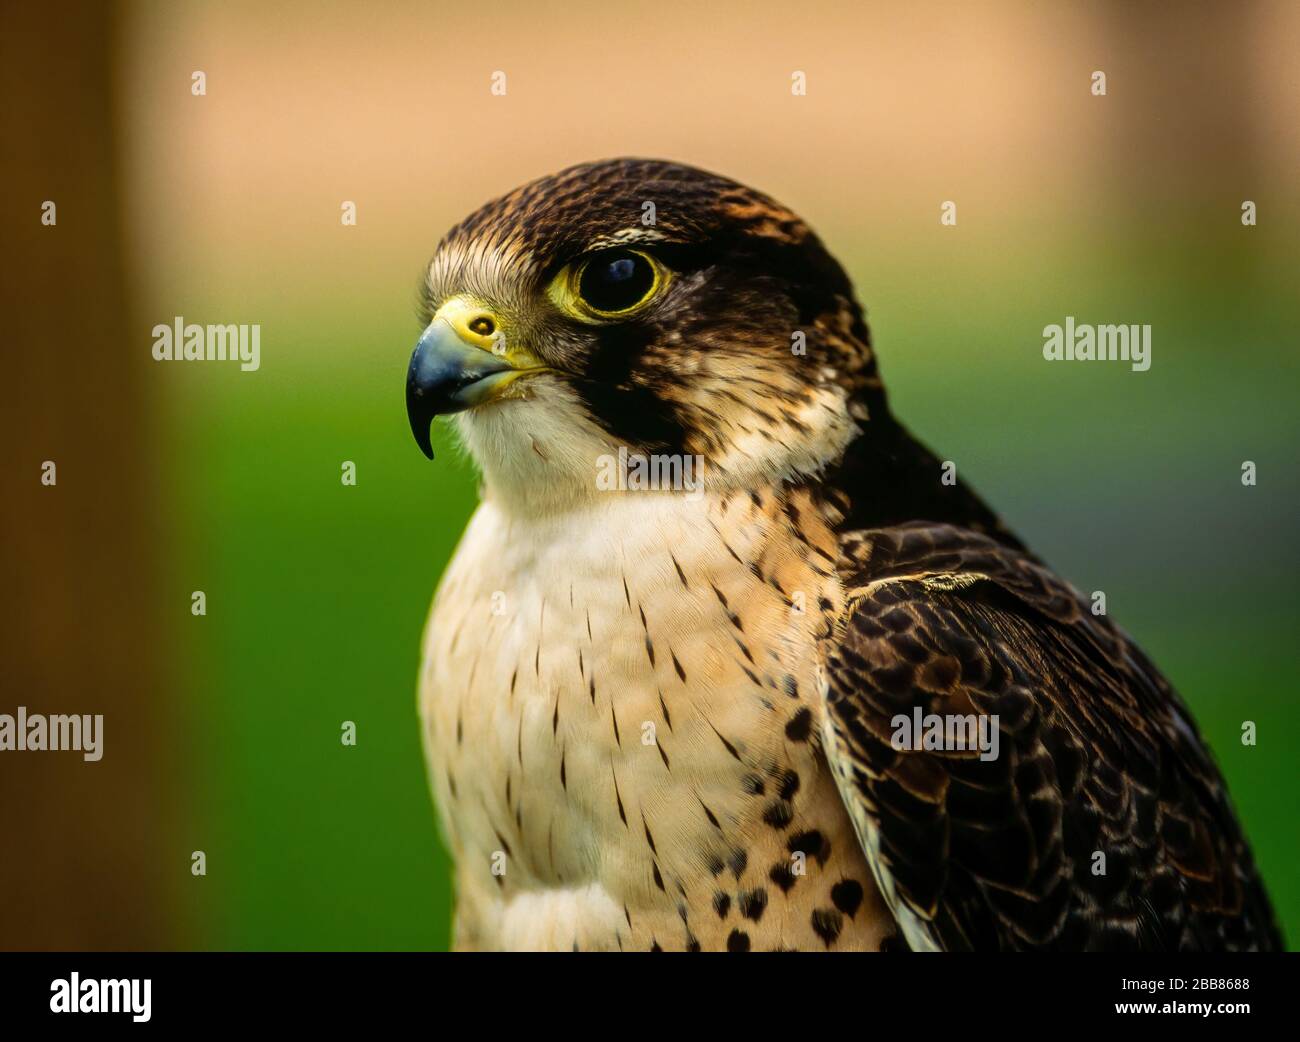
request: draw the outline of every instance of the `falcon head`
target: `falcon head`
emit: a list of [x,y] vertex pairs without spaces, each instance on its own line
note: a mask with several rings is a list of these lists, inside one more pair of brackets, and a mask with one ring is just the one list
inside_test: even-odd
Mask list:
[[799,217],[761,193],[711,173],[663,161],[622,159],[579,165],[525,185],[481,208],[447,233],[427,269],[422,292],[421,334],[406,379],[408,414],[416,441],[432,459],[428,425],[439,414],[454,414],[460,435],[481,468],[490,493],[527,499],[531,507],[594,492],[596,459],[625,449],[629,454],[695,456],[707,488],[743,488],[817,471],[842,452],[863,421],[884,415],[885,403],[861,310],[843,270]]

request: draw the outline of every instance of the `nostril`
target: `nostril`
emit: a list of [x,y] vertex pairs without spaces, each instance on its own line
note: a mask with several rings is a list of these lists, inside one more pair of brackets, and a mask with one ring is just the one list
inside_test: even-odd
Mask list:
[[471,320],[468,324],[470,331],[477,335],[484,336],[491,336],[495,331],[495,324],[491,318],[487,316],[478,316]]

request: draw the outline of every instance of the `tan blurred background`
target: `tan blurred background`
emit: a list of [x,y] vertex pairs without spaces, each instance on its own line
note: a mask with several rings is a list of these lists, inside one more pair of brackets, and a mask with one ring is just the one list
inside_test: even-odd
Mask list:
[[[121,32],[125,147],[133,251],[153,288],[174,295],[195,289],[195,259],[202,256],[205,291],[275,296],[257,251],[314,259],[310,270],[293,272],[329,291],[343,282],[382,281],[387,264],[424,257],[447,226],[497,192],[579,160],[626,154],[674,158],[754,182],[797,208],[835,244],[880,241],[882,226],[909,225],[925,250],[938,202],[958,195],[964,221],[1011,236],[1019,226],[1050,221],[1057,235],[1114,215],[1117,200],[1137,214],[1163,214],[1248,188],[1270,200],[1270,222],[1297,214],[1293,176],[1300,160],[1300,89],[1295,52],[1300,10],[1291,3],[718,4],[650,3],[342,4],[139,4],[126,9]],[[339,235],[337,213],[342,198],[362,205],[360,226],[350,240]],[[194,69],[208,72],[208,97],[194,99],[187,88]],[[1108,74],[1108,98],[1092,97],[1089,77],[1098,68]],[[505,98],[488,92],[496,69],[508,75]],[[806,72],[808,96],[791,96],[790,76]]]

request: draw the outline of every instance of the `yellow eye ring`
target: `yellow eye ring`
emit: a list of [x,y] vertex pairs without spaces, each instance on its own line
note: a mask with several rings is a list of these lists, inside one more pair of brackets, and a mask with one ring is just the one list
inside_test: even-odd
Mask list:
[[631,317],[642,310],[658,296],[667,282],[668,271],[650,254],[638,250],[616,247],[591,254],[562,271],[552,285],[551,295],[561,309],[579,319],[590,322],[609,322]]

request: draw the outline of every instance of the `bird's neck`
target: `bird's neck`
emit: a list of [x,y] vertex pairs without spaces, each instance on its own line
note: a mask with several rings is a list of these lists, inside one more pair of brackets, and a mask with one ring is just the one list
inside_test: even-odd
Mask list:
[[813,396],[804,406],[783,418],[789,427],[761,428],[743,415],[734,422],[720,416],[717,428],[688,438],[684,449],[624,445],[591,420],[547,402],[524,400],[499,409],[479,410],[457,417],[460,437],[483,473],[484,498],[506,513],[523,517],[591,511],[610,496],[660,494],[696,501],[706,497],[718,500],[737,493],[750,494],[811,483],[842,459],[846,449],[861,433],[861,425],[847,411],[842,392],[830,387]]
[[840,527],[844,530],[862,530],[915,521],[941,522],[979,531],[1011,547],[1023,550],[1023,545],[963,479],[956,460],[939,458],[886,413],[880,413],[848,447],[838,461],[823,474],[824,487],[835,490],[846,502]]

